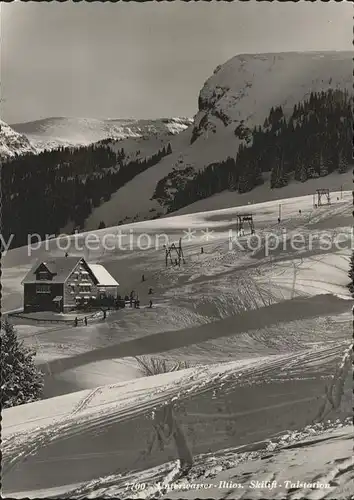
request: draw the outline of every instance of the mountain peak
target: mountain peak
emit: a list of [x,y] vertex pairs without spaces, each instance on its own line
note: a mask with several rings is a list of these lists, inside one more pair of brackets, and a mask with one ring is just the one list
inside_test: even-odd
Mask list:
[[335,52],[295,52],[252,54],[242,54],[235,56],[216,68],[213,74],[205,83],[200,92],[198,105],[199,111],[195,119],[193,135],[195,139],[207,133],[221,131],[227,128],[234,128],[241,123],[248,126],[261,125],[272,106],[282,106],[285,113],[292,108],[294,104],[308,97],[312,91],[325,91],[331,88],[352,91],[352,52]]
[[26,136],[17,132],[4,121],[0,120],[0,159],[8,158],[13,157],[17,154],[21,155],[28,153],[35,153],[37,152],[30,142]]

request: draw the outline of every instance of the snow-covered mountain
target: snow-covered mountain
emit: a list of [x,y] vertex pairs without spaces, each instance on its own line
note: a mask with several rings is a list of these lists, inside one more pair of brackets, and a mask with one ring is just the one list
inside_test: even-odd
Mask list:
[[[172,197],[175,190],[197,171],[213,163],[220,163],[229,156],[235,158],[244,131],[257,125],[262,126],[271,109],[281,106],[285,115],[292,112],[294,105],[308,99],[311,93],[336,89],[352,92],[352,52],[309,52],[296,53],[238,55],[217,68],[201,89],[198,102],[198,111],[194,119],[182,118],[151,120],[106,120],[67,118],[53,118],[15,125],[15,130],[26,135],[37,149],[56,147],[60,145],[79,145],[104,140],[113,150],[124,149],[127,159],[144,161],[163,147],[170,146],[171,152],[153,166],[137,175],[113,194],[110,199],[96,208],[85,222],[85,229],[96,229],[102,220],[108,226],[117,224],[121,221],[132,222],[166,214],[166,205],[162,206],[160,196],[154,196],[157,184],[165,199]],[[225,207],[224,194],[228,200],[228,206],[235,206],[243,203],[246,197],[249,202],[260,197],[253,190],[246,194],[222,192],[217,201],[209,199],[203,201],[212,203],[215,209]],[[270,183],[266,181],[261,200],[274,199],[280,196],[279,190],[270,190]],[[314,187],[307,181],[303,189],[291,181],[288,187],[302,194],[309,194]],[[319,179],[320,187],[328,180],[330,189],[338,189],[344,181],[327,179]],[[183,212],[197,210],[189,206]],[[208,205],[203,204],[204,210]]]
[[36,153],[36,149],[32,145],[26,136],[16,131],[7,124],[0,119],[0,159],[2,159],[15,156],[16,154],[21,155],[27,153]]
[[[88,222],[87,229],[95,228],[100,220],[105,220],[106,224],[116,224],[115,212],[134,220],[141,220],[161,211],[156,201],[151,200],[158,181],[163,179],[166,193],[174,191],[173,184],[182,183],[191,173],[212,163],[224,160],[229,156],[235,158],[240,140],[234,132],[250,127],[263,124],[272,107],[282,106],[285,115],[292,110],[294,105],[308,98],[312,92],[325,91],[329,89],[341,89],[352,93],[352,52],[306,52],[304,53],[289,53],[238,55],[217,68],[200,91],[198,106],[199,110],[194,119],[193,126],[171,139],[172,154],[160,161],[156,166],[137,176],[120,190],[112,199],[97,209]],[[238,194],[234,192],[234,203],[238,204]],[[213,208],[220,208],[225,205],[221,199],[221,207],[214,203]],[[133,195],[135,203],[130,203]],[[268,194],[272,195],[268,187]]]
[[62,146],[73,146],[86,145],[108,138],[119,139],[139,137],[156,136],[167,133],[173,135],[178,133],[184,130],[194,122],[191,118],[165,118],[149,120],[120,119],[110,120],[103,120],[88,118],[53,117],[40,120],[23,123],[19,123],[12,125],[13,129],[20,133],[25,135],[38,150],[53,149]]
[[271,107],[282,106],[285,115],[292,110],[294,105],[309,97],[311,92],[325,91],[329,89],[336,89],[352,91],[352,62],[353,52],[314,52],[296,53],[290,53],[238,55],[215,69],[214,73],[205,83],[199,95],[198,107],[199,111],[195,118],[194,125],[194,138],[205,137],[215,134],[215,138],[219,139],[221,135],[229,135],[234,136],[236,126],[242,124],[248,127],[262,125],[269,112]]
[[[304,53],[288,53],[241,55],[235,57],[215,69],[214,73],[205,83],[199,94],[198,105],[199,110],[195,117],[190,140],[183,151],[179,152],[174,166],[176,171],[182,171],[180,175],[174,174],[174,182],[179,182],[188,176],[188,167],[198,170],[214,162],[220,162],[230,156],[235,158],[243,132],[256,126],[262,126],[272,107],[281,106],[285,116],[290,113],[295,105],[309,98],[311,93],[337,89],[353,93],[352,76],[352,52],[306,52]],[[167,192],[170,179],[166,179]],[[161,165],[164,172],[168,175],[165,167]]]

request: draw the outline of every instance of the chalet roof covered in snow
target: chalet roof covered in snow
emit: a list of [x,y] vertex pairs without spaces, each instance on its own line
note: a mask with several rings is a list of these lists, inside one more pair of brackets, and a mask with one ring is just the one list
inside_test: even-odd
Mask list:
[[36,273],[40,266],[44,265],[53,276],[50,281],[42,280],[39,282],[44,283],[64,283],[70,276],[79,263],[80,261],[87,270],[86,274],[92,273],[100,286],[119,286],[119,284],[103,266],[98,264],[87,264],[83,258],[79,257],[68,257],[70,256],[44,260],[39,260],[33,265],[31,269],[22,281],[22,284],[37,283]]
[[99,282],[98,285],[105,286],[119,286],[119,284],[111,275],[106,269],[104,266],[97,264],[88,264],[92,272],[95,276]]
[[[36,272],[40,265],[42,264],[54,275],[52,280],[49,282],[63,283],[69,277],[71,273],[80,261],[83,260],[81,257],[59,257],[46,260],[39,260],[33,265],[31,269],[25,277],[21,284],[23,284],[36,282]],[[46,281],[41,280],[42,284]]]

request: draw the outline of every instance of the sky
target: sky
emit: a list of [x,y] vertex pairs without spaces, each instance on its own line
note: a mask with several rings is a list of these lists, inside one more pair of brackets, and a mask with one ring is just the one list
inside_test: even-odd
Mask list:
[[16,2],[0,5],[1,37],[1,118],[9,124],[56,116],[103,118],[150,118],[180,116],[192,116],[196,113],[199,91],[216,66],[241,53],[252,53],[321,50],[353,50],[353,8],[350,3],[320,2],[281,3],[237,2],[196,2],[186,3],[176,2],[128,3]]

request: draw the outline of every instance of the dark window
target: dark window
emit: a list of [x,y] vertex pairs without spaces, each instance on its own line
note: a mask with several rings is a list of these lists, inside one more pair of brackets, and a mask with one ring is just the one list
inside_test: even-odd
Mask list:
[[48,280],[50,279],[49,274],[47,271],[39,271],[38,276],[38,280]]
[[41,294],[49,294],[51,293],[51,289],[50,285],[42,284],[44,285],[37,285],[36,288],[36,293]]

